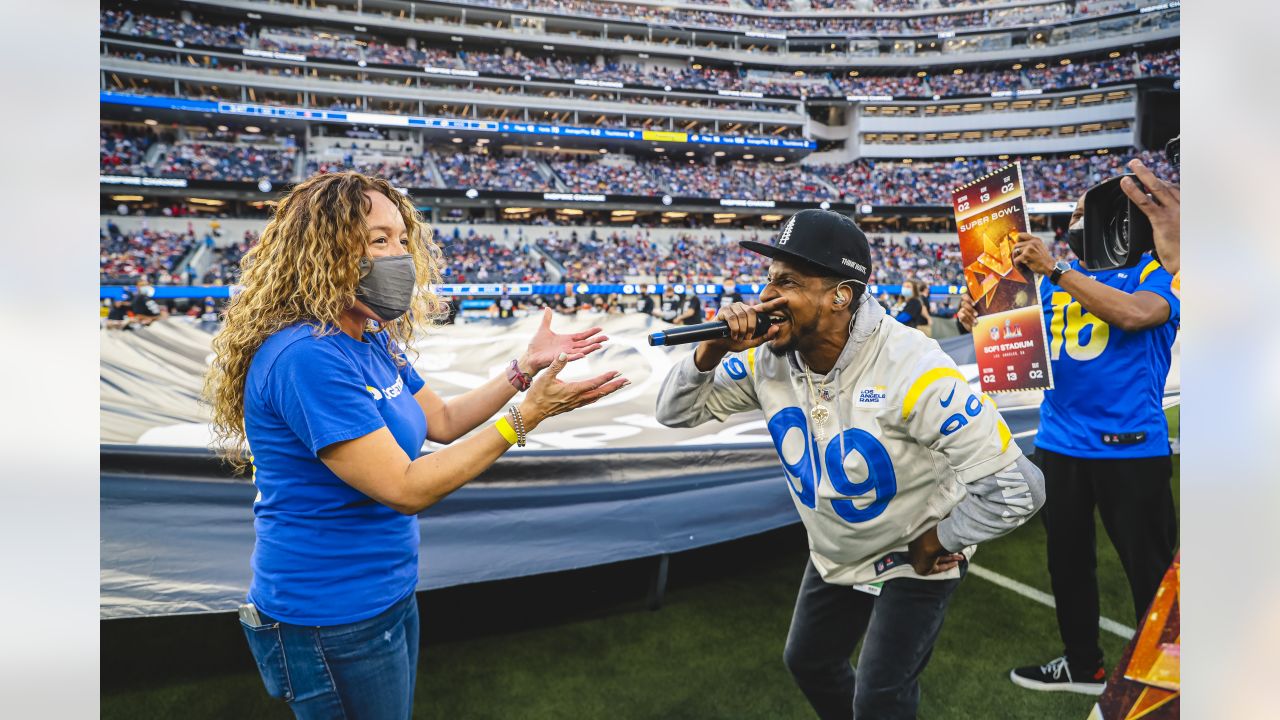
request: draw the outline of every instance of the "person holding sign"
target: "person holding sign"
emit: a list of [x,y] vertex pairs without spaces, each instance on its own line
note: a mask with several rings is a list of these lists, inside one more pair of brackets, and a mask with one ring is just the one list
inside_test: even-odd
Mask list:
[[[759,304],[732,303],[717,313],[732,331],[729,338],[704,342],[674,366],[659,391],[656,418],[668,427],[690,427],[757,409],[763,411],[797,509],[809,535],[809,551],[784,652],[785,663],[820,719],[915,718],[920,696],[919,680],[941,629],[946,609],[976,545],[1010,532],[1029,518],[1044,501],[1041,474],[1022,454],[994,405],[971,386],[934,340],[893,320],[865,289],[872,270],[869,244],[858,226],[840,213],[813,209],[792,215],[774,246],[745,240],[741,246],[773,259]],[[753,336],[761,313],[777,319],[759,338]],[[848,661],[860,640],[863,644],[856,674]]]
[[[1055,259],[1040,237],[1018,232],[1012,251],[1013,263],[1041,277],[1039,292],[1045,318],[1054,388],[1044,392],[1035,460],[1045,476],[1047,501],[1043,516],[1047,532],[1047,555],[1064,653],[1045,664],[1015,668],[1010,675],[1012,682],[1028,689],[1101,694],[1107,676],[1099,643],[1099,613],[1094,516],[1096,506],[1128,576],[1136,616],[1141,619],[1176,551],[1177,525],[1171,488],[1172,464],[1162,397],[1180,317],[1180,301],[1170,288],[1172,277],[1150,254],[1136,255],[1127,266],[1109,270],[1090,271],[1077,260]],[[1082,254],[1083,197],[1072,217],[1069,245],[1078,256]],[[956,318],[967,331],[976,321],[972,302],[966,297]]]

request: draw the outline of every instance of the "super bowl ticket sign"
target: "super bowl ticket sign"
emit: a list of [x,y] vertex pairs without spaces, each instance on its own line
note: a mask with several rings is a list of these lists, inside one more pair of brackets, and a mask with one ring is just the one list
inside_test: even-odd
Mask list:
[[1017,235],[1028,231],[1025,196],[1019,163],[1015,163],[953,191],[952,196],[967,291],[979,316],[972,330],[981,386],[986,393],[1051,389],[1053,385],[1043,313],[1035,275],[1013,263],[1012,254]]

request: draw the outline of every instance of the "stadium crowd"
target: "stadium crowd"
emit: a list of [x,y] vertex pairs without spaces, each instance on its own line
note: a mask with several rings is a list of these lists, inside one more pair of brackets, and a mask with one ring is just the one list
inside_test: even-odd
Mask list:
[[1148,151],[1044,158],[1040,157],[999,159],[978,157],[961,160],[907,163],[859,160],[846,165],[824,167],[824,177],[839,190],[845,202],[863,202],[879,205],[949,205],[951,190],[1015,161],[1020,161],[1028,199],[1033,202],[1074,201],[1088,188],[1103,180],[1123,173],[1123,165],[1132,157],[1139,158],[1161,176],[1176,184],[1179,180],[1178,170],[1167,163],[1161,153]]
[[146,129],[127,125],[114,125],[102,124],[100,128],[100,169],[102,174],[125,175],[146,175],[144,160],[145,153],[155,139],[154,135]]
[[663,192],[663,186],[639,164],[625,165],[575,159],[551,160],[551,167],[570,192],[587,193],[617,193],[619,188],[627,188],[636,195],[653,195]]
[[274,182],[292,181],[294,175],[294,165],[298,152],[298,148],[198,142],[183,142],[169,147],[147,169],[146,174],[164,177],[180,177],[199,180],[256,181],[264,177]]
[[[925,77],[882,75],[811,74],[803,83],[779,73],[706,67],[699,64],[684,68],[603,59],[574,59],[561,55],[539,55],[516,51],[510,53],[418,47],[297,28],[286,29],[266,28],[254,36],[243,23],[237,26],[182,22],[172,18],[103,9],[100,18],[101,30],[133,36],[235,48],[254,46],[264,50],[301,53],[315,57],[388,65],[428,66],[510,76],[607,81],[642,86],[658,86],[705,91],[728,90],[786,96],[829,97],[851,94],[921,97],[984,94],[992,91],[1025,88],[1062,89],[1150,76],[1178,75],[1179,53],[1177,49],[1078,61],[1071,64],[1012,70],[973,71],[958,75],[940,73]],[[180,57],[142,55],[146,61],[179,63]],[[777,111],[782,109],[761,103],[744,109]],[[274,73],[293,74],[294,68],[272,68]],[[649,104],[668,102],[658,98]]]
[[[814,33],[865,34],[895,34],[928,33],[951,29],[1009,27],[1062,21],[1089,14],[1089,5],[1064,2],[1034,6],[1010,7],[917,15],[889,15],[869,17],[806,17],[802,14],[786,15],[743,15],[726,12],[608,2],[604,0],[554,0],[536,3],[531,0],[478,0],[476,4],[508,9],[531,10],[596,18],[638,20],[653,24],[708,28],[724,30],[752,30],[796,34]],[[807,10],[779,0],[755,0],[753,7],[794,12]],[[810,0],[812,9],[856,9],[836,0]],[[1115,7],[1101,6],[1103,12],[1116,12]],[[879,10],[897,10],[901,8],[875,8]],[[902,8],[916,11],[922,8]]]
[[[517,226],[500,241],[495,236],[456,226],[435,236],[445,258],[444,281],[451,283],[545,283],[553,280],[545,259],[530,251],[536,246],[564,269],[560,281],[595,283],[647,282],[717,282],[724,277],[761,283],[767,271],[767,259],[741,249],[733,237],[704,229],[682,232],[670,242],[655,241],[647,228],[547,227],[530,230]],[[239,262],[259,236],[250,230],[237,242],[218,245],[208,232],[200,239],[190,223],[185,233],[144,229],[125,233],[110,221],[100,236],[100,279],[103,284],[130,284],[144,278],[155,285],[189,284],[222,285],[239,281]],[[926,242],[918,236],[908,235],[894,242],[885,236],[871,236],[876,283],[897,284],[913,277],[934,285],[956,284],[961,278],[958,244]],[[210,250],[200,271],[184,266],[199,242]],[[769,239],[772,232],[754,232],[750,239]]]
[[181,265],[195,247],[197,242],[194,227],[189,223],[187,232],[157,231],[145,228],[130,232],[123,231],[113,223],[108,223],[100,232],[100,280],[102,284],[132,283],[143,280],[156,284],[188,284],[191,278],[183,274]]
[[535,259],[527,247],[519,243],[512,244],[500,243],[491,235],[477,233],[472,227],[464,234],[456,226],[451,233],[446,233],[435,238],[440,245],[445,258],[445,267],[442,274],[445,283],[462,283],[543,282],[546,275],[545,260]]

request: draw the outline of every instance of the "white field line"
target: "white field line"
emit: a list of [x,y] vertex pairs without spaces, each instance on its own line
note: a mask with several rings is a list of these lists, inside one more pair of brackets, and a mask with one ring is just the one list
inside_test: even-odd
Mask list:
[[[970,563],[969,572],[1017,594],[1049,607],[1054,608],[1056,604],[1053,596],[1049,594],[988,569]],[[1134,635],[1134,629],[1105,617],[1100,617],[1100,624],[1101,629],[1126,639],[1131,639]]]

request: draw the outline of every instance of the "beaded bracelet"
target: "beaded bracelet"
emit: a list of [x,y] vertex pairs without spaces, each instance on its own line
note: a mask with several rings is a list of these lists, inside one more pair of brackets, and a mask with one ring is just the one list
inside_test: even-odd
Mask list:
[[513,404],[507,409],[512,417],[514,427],[517,438],[517,444],[520,448],[526,446],[527,433],[522,415],[518,407]]

